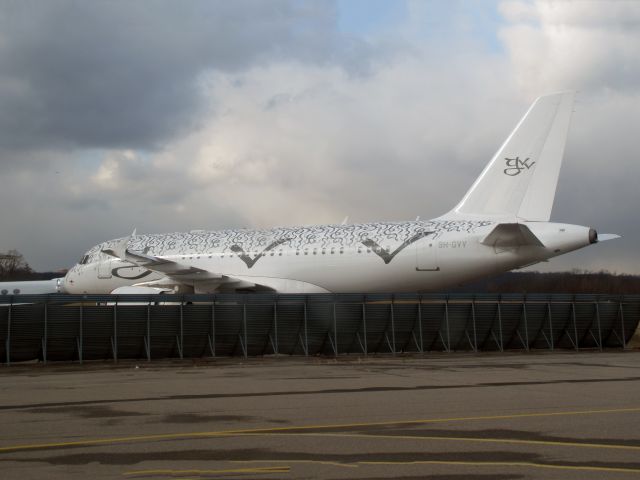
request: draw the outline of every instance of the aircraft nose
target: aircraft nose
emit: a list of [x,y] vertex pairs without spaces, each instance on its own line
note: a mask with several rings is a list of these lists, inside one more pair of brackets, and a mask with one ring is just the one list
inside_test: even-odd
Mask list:
[[61,284],[61,293],[74,293],[75,289],[75,284],[77,280],[77,276],[73,268],[66,274]]

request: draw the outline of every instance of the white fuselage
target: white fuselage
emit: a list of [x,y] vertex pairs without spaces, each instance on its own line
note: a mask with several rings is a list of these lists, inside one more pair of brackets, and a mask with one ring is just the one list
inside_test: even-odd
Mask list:
[[[543,244],[502,247],[480,243],[488,236],[498,223],[495,219],[451,220],[441,218],[430,221],[397,222],[271,229],[267,230],[231,230],[134,236],[128,248],[174,262],[230,277],[249,286],[256,285],[261,289],[286,293],[403,292],[438,290],[541,261],[594,243],[589,227],[543,222],[523,222]],[[78,264],[71,269],[65,279],[65,290],[70,293],[109,293],[119,287],[148,283],[162,278],[163,274],[102,253],[119,240],[114,240],[93,247]],[[227,290],[226,284],[212,286],[211,282],[194,280],[183,291],[206,293]]]

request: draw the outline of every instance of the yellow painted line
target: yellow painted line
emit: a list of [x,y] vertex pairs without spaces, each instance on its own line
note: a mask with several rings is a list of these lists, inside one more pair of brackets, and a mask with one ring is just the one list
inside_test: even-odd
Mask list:
[[474,442],[479,443],[517,444],[528,445],[537,445],[561,447],[628,450],[635,451],[640,451],[640,446],[617,444],[608,444],[555,441],[496,438],[468,437],[434,436],[410,435],[393,435],[357,433],[266,433],[252,433],[240,434],[240,436],[294,436],[322,437],[369,438],[409,440],[419,441],[423,440],[440,441]]
[[137,476],[158,475],[170,476],[201,475],[224,474],[247,473],[288,473],[291,469],[287,466],[266,466],[264,467],[238,468],[234,469],[206,470],[198,470],[194,469],[186,470],[158,469],[132,471],[123,473],[123,475],[133,477]]
[[348,468],[358,468],[358,465],[351,463],[334,462],[330,461],[314,460],[294,460],[284,459],[278,460],[271,459],[267,460],[244,460],[230,461],[230,463],[238,463],[242,464],[249,463],[274,463],[281,462],[289,464],[316,464],[334,466]]
[[[236,461],[232,463],[268,462],[273,463],[281,461],[287,463],[297,463],[328,464],[342,467],[357,468],[361,466],[400,466],[423,465],[434,465],[484,467],[512,467],[560,470],[617,473],[623,473],[640,474],[640,469],[624,467],[606,467],[598,466],[551,464],[534,462],[466,461],[429,460],[419,461],[361,461],[350,464],[320,461],[278,460],[252,460],[247,461]],[[125,472],[124,475],[130,477],[151,475],[178,476],[246,473],[288,473],[291,469],[287,466],[270,466],[266,467],[258,467],[231,469],[209,470],[174,470],[166,469],[144,470]]]
[[640,469],[621,467],[576,466],[572,465],[550,464],[531,462],[497,462],[489,461],[485,462],[461,461],[443,461],[433,460],[431,461],[409,461],[405,462],[395,461],[363,461],[358,463],[362,465],[388,465],[392,466],[407,465],[444,465],[475,466],[519,467],[549,469],[581,471],[628,473],[640,474]]
[[20,451],[25,450],[76,447],[103,445],[121,443],[144,442],[164,440],[175,440],[191,438],[202,438],[230,436],[254,433],[265,433],[344,428],[353,428],[398,425],[414,425],[440,423],[478,421],[563,416],[607,414],[622,413],[640,413],[640,407],[632,407],[630,408],[585,410],[573,411],[525,413],[501,415],[456,417],[413,420],[399,420],[379,422],[365,422],[337,424],[290,426],[286,427],[267,427],[251,429],[224,430],[218,431],[159,434],[81,440],[68,442],[57,442],[8,446],[0,447],[0,453]]

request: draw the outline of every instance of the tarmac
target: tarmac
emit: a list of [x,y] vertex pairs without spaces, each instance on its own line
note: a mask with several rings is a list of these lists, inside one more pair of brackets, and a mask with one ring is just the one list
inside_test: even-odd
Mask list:
[[439,353],[422,356],[397,356],[320,358],[280,357],[183,362],[64,364],[48,365],[32,364],[0,367],[0,477],[4,479],[174,479],[291,479],[296,478],[361,479],[419,479],[456,480],[552,478],[575,479],[640,478],[640,350],[621,351],[482,354]]

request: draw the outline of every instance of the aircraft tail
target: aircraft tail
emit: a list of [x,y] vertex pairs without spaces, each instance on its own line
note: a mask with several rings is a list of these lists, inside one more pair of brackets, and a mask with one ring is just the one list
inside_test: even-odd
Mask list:
[[536,100],[466,194],[462,200],[450,213],[456,215],[506,216],[531,221],[549,221],[552,208],[571,115],[573,108],[575,92],[569,91],[542,96]]

